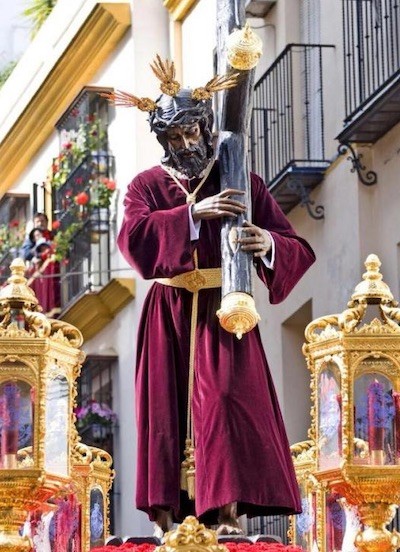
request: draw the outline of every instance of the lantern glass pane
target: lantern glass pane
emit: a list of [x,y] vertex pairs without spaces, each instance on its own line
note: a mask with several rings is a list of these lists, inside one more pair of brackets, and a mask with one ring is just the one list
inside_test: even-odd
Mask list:
[[338,494],[334,492],[328,492],[326,495],[326,517],[325,540],[325,548],[326,552],[335,552],[345,550],[348,552],[357,551],[354,547],[347,549],[343,548],[343,544],[346,528],[346,516],[342,497]]
[[34,463],[33,454],[33,399],[34,393],[33,389],[27,382],[16,380],[3,382],[0,386],[0,469],[6,469],[27,468],[32,467]]
[[294,517],[296,525],[296,532],[295,530],[296,539],[295,544],[305,550],[309,550],[309,544],[312,538],[313,525],[315,524],[315,513],[313,507],[312,495],[307,490],[303,482],[300,486],[300,492],[302,508],[302,513]]
[[99,488],[93,488],[90,493],[90,548],[104,545],[105,540],[104,521],[104,498],[102,490]]
[[342,406],[341,395],[341,381],[339,368],[335,362],[328,362],[320,373],[318,381],[318,425],[319,469],[321,470],[334,468],[339,466],[342,451],[341,440],[341,410]]
[[396,463],[396,458],[400,453],[400,448],[395,441],[395,427],[396,411],[395,404],[399,402],[396,398],[391,381],[383,372],[387,373],[391,363],[385,358],[370,358],[363,361],[358,369],[359,376],[355,378],[354,389],[354,454],[353,461],[356,463],[372,465],[392,465]]
[[45,458],[45,469],[50,472],[56,473],[62,475],[68,475],[69,461],[68,463],[69,443],[69,387],[67,379],[63,376],[58,376],[47,381],[46,390],[46,415]]

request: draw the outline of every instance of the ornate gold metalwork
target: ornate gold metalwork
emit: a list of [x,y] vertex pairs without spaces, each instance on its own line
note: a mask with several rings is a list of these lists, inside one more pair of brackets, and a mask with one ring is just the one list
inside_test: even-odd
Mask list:
[[229,64],[235,69],[242,70],[250,70],[256,66],[262,54],[262,41],[254,31],[250,27],[247,23],[243,29],[233,31],[229,36],[227,40],[227,56]]
[[222,298],[220,309],[216,312],[222,327],[227,331],[235,334],[238,339],[241,339],[244,334],[252,330],[261,318],[256,310],[254,299],[249,294],[241,292],[233,292],[226,295]]
[[[0,291],[0,385],[6,382],[26,382],[32,390],[33,422],[33,444],[13,453],[1,455],[2,462],[0,470],[0,552],[26,552],[32,548],[29,538],[20,536],[19,529],[26,520],[28,512],[34,510],[45,511],[49,509],[49,500],[74,491],[71,485],[71,477],[78,482],[79,494],[84,514],[83,528],[85,539],[85,550],[89,550],[90,534],[90,490],[94,488],[101,489],[104,499],[104,511],[106,515],[105,533],[108,532],[109,492],[114,473],[111,468],[112,460],[110,455],[104,451],[82,445],[75,426],[76,419],[73,410],[77,395],[76,382],[85,355],[79,348],[83,342],[82,333],[72,325],[59,320],[48,319],[42,314],[32,291],[27,285],[23,275],[24,263],[18,258],[10,266],[12,274],[8,281],[8,285]],[[60,379],[65,385],[66,417],[64,438],[67,459],[58,472],[53,464],[50,470],[48,461],[51,453],[48,443],[49,436],[54,437],[51,433],[48,417],[49,400],[48,393],[51,383]],[[56,440],[62,437],[57,434]]]
[[227,552],[227,547],[218,543],[217,535],[215,531],[208,529],[193,516],[188,516],[176,529],[165,534],[164,538],[165,544],[156,549],[157,552]]
[[[157,53],[156,58],[150,66],[153,72],[161,83],[160,88],[163,93],[172,97],[177,95],[181,89],[181,85],[175,78],[175,67],[174,62],[167,59],[164,62]],[[211,100],[213,93],[236,86],[238,81],[239,73],[233,73],[226,75],[217,75],[207,82],[206,86],[195,88],[191,93],[191,97],[196,101],[202,101]],[[112,92],[106,92],[99,94],[114,104],[123,107],[137,107],[143,111],[154,112],[157,108],[157,103],[149,98],[145,97],[141,98],[127,92],[117,90]],[[241,59],[249,59],[249,52],[245,53],[243,45],[254,42],[253,34],[250,28],[246,33],[246,38],[242,37],[241,48]]]
[[112,459],[109,453],[95,447],[90,447],[80,442],[77,442],[72,452],[72,466],[73,478],[77,487],[78,499],[82,506],[82,530],[81,530],[83,550],[89,550],[90,546],[90,502],[91,492],[96,489],[100,490],[102,494],[104,502],[103,503],[106,521],[105,528],[105,539],[109,534],[109,493],[115,473],[112,467]]
[[199,269],[197,268],[191,271],[177,275],[171,278],[159,278],[155,280],[164,285],[179,287],[186,289],[192,293],[196,293],[202,289],[221,287],[221,269],[219,268]]
[[0,290],[0,307],[12,307],[16,304],[21,304],[25,307],[34,309],[38,305],[38,301],[32,289],[25,285],[27,281],[24,275],[26,269],[25,264],[21,258],[16,258],[10,266],[12,274],[8,280],[8,284]]
[[[357,506],[360,519],[364,526],[356,538],[357,549],[362,552],[393,552],[400,547],[400,535],[396,532],[391,532],[385,527],[392,520],[400,499],[400,466],[394,463],[387,465],[384,450],[371,450],[368,442],[356,437],[354,415],[355,393],[354,385],[356,379],[364,375],[375,374],[383,376],[390,381],[394,391],[400,392],[400,310],[388,286],[382,280],[380,269],[381,263],[376,255],[369,255],[365,263],[366,269],[346,308],[342,313],[323,316],[311,322],[305,330],[306,342],[302,348],[311,374],[311,426],[309,431],[310,441],[293,446],[295,468],[299,483],[304,486],[306,481],[316,478],[317,511],[315,517],[317,525],[317,544],[320,552],[326,552],[325,533],[327,518],[325,501],[327,493],[336,493],[341,497],[345,497],[349,507]],[[335,372],[340,391],[341,413],[340,426],[341,454],[333,467],[320,463],[321,447],[323,443],[319,426],[320,409],[319,383],[321,374],[328,369]],[[380,317],[363,324],[366,313],[371,304],[378,308]],[[296,537],[296,528],[292,532]]]

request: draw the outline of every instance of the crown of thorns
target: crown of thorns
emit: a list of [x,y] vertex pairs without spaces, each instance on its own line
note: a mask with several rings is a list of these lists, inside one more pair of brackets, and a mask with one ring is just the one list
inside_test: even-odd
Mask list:
[[[173,61],[168,60],[163,61],[158,54],[156,58],[150,66],[154,74],[161,82],[160,89],[163,93],[172,97],[176,96],[181,89],[181,85],[175,78],[175,66]],[[234,87],[238,81],[239,73],[233,73],[229,75],[217,75],[210,80],[204,87],[199,87],[192,90],[191,96],[194,101],[203,101],[210,100],[215,92]],[[156,102],[147,97],[140,98],[129,93],[116,90],[118,91],[102,93],[100,95],[106,98],[117,106],[130,107],[136,107],[143,111],[151,112],[156,110],[158,106]]]

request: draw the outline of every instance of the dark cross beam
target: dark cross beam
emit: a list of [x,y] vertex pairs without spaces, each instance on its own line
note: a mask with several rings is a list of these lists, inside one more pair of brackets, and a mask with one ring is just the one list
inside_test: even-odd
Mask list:
[[[236,218],[228,218],[223,221],[221,235],[222,271],[222,297],[232,292],[244,292],[252,295],[251,269],[252,263],[252,254],[233,248],[229,241],[229,237],[232,233],[232,227],[241,227],[246,219],[251,221],[251,207],[250,178],[248,166],[248,138],[251,115],[255,68],[248,71],[240,71],[240,80],[238,85],[219,94],[218,118],[219,128],[219,152],[221,187],[221,191],[227,188],[235,188],[245,191],[245,196],[231,196],[246,203],[247,213]],[[235,29],[245,27],[245,0],[217,0],[217,40],[218,74],[235,71],[227,65],[226,41],[229,34]]]

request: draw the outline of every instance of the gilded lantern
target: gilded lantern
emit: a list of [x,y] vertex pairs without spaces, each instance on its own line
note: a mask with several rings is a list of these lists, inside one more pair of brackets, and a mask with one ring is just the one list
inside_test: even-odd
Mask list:
[[[346,310],[342,313],[318,318],[308,325],[305,333],[307,342],[303,349],[311,373],[313,402],[311,434],[316,448],[316,468],[313,474],[320,484],[325,497],[320,508],[323,514],[325,536],[319,539],[319,552],[342,550],[346,526],[353,525],[352,544],[346,544],[348,549],[369,552],[392,552],[400,546],[399,534],[390,532],[384,526],[391,521],[400,500],[400,310],[380,272],[380,261],[376,255],[369,255],[365,263],[366,269],[361,283],[357,285]],[[336,543],[334,536],[328,543],[329,518],[341,520],[340,544]]]
[[81,531],[82,549],[87,550],[99,546],[103,546],[109,534],[109,493],[114,476],[114,470],[112,470],[112,458],[106,451],[77,442],[73,452],[73,478],[77,488],[77,494],[81,507],[81,518],[82,526]]
[[67,489],[71,481],[71,452],[77,438],[74,428],[73,403],[75,396],[75,383],[84,355],[78,348],[82,343],[82,336],[76,328],[63,322],[46,318],[40,311],[37,300],[32,290],[26,286],[24,275],[25,266],[21,259],[15,259],[10,267],[12,273],[7,285],[0,292],[0,526],[0,552],[30,550],[31,545],[27,537],[21,537],[19,530],[26,518],[28,511],[41,508],[45,502]]

